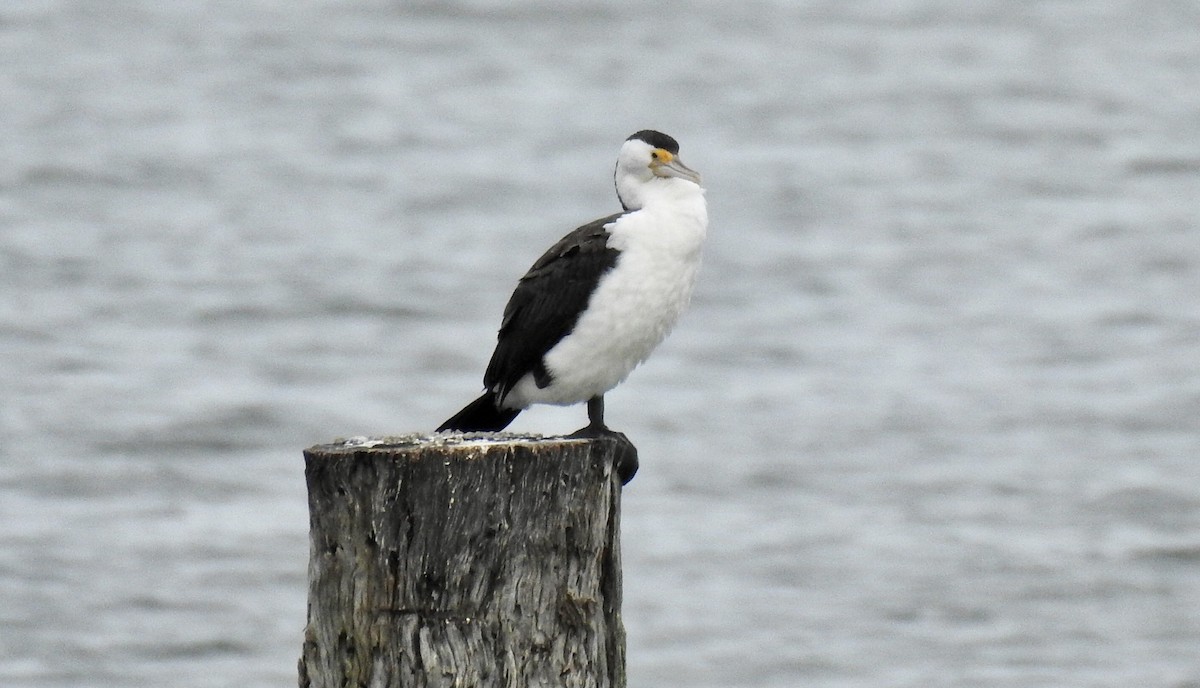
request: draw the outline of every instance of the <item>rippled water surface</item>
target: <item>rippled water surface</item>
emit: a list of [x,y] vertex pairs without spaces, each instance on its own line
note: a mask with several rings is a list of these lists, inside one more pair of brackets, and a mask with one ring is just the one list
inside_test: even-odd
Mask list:
[[[1084,686],[1196,688],[1200,672],[1200,10],[1194,2],[548,3],[7,0],[0,16],[0,614],[0,684],[7,686],[294,686],[306,601],[307,515],[300,449],[339,436],[429,430],[476,393],[508,290],[540,250],[574,226],[617,209],[610,176],[618,144],[635,129],[657,127],[680,138],[684,161],[704,173],[713,217],[705,268],[691,312],[655,357],[609,397],[609,421],[639,443],[643,469],[624,497],[625,611],[631,686]],[[524,413],[513,429],[552,434],[584,423],[582,408]]]

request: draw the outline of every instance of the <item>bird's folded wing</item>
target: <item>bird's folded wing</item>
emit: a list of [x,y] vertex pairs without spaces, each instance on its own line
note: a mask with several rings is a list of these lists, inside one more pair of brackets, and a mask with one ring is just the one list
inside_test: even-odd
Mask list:
[[616,264],[620,252],[607,246],[609,234],[606,227],[625,213],[617,213],[582,226],[564,237],[537,260],[518,284],[505,309],[496,347],[485,374],[484,385],[502,399],[522,377],[532,371],[539,386],[547,386],[552,380],[543,363],[543,356],[573,329],[601,277]]

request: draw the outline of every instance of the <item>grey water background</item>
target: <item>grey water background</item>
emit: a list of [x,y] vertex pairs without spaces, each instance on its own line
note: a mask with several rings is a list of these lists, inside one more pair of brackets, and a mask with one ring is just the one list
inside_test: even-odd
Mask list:
[[[338,437],[429,430],[475,394],[508,290],[541,250],[572,227],[616,209],[610,174],[619,142],[638,128],[657,127],[681,139],[683,160],[706,175],[712,221],[705,266],[691,312],[655,356],[609,397],[609,421],[639,444],[643,469],[624,494],[623,553],[630,686],[1200,686],[1200,45],[1196,2],[671,2],[659,3],[7,0],[0,8],[0,678],[2,686],[293,686],[306,606],[307,516],[300,449]],[[530,410],[513,429],[554,434],[584,424],[583,408]]]

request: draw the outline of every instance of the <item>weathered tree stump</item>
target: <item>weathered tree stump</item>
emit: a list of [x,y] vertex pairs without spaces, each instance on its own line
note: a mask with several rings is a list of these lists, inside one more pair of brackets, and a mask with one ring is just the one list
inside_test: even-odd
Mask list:
[[625,687],[619,536],[620,482],[613,465],[621,446],[612,439],[579,440],[491,436],[418,436],[317,446],[305,451],[310,512],[309,617],[298,671],[304,688]]

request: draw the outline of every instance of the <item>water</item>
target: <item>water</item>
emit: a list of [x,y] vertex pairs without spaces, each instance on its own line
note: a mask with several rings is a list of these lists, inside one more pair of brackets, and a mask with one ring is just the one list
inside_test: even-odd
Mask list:
[[[293,686],[304,618],[307,516],[300,449],[341,436],[429,430],[475,394],[508,290],[539,251],[570,228],[616,208],[609,175],[619,141],[636,129],[658,127],[682,140],[684,161],[705,174],[714,226],[694,307],[657,355],[609,398],[609,421],[638,442],[644,463],[623,504],[630,686],[1200,686],[1200,203],[1200,7],[1190,2],[661,3],[657,4],[198,2],[8,0],[0,11],[0,365],[0,684],[7,686]],[[513,429],[552,433],[582,425],[583,409],[529,411]]]

